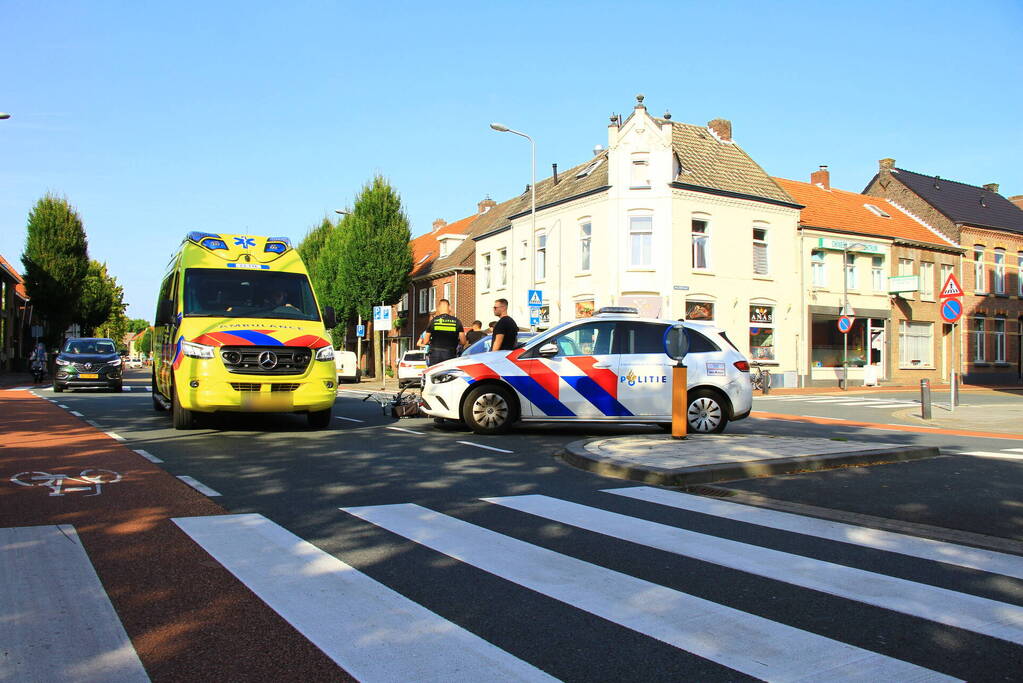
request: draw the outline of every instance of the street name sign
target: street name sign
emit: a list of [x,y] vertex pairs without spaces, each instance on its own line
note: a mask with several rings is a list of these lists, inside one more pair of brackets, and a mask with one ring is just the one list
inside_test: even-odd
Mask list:
[[954,273],[950,273],[944,284],[938,298],[959,297],[965,295],[962,288]]

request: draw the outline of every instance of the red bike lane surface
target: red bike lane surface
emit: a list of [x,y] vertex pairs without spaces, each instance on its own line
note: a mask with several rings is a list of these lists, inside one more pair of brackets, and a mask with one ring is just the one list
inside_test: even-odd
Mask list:
[[[224,509],[133,451],[52,404],[23,391],[0,392],[0,528],[60,524],[73,525],[150,678],[155,681],[206,680],[271,681],[296,680],[353,680],[319,649],[301,635],[180,530],[170,518],[227,514]],[[71,477],[57,496],[41,475],[19,477],[34,484],[26,487],[11,478],[26,471]],[[121,474],[120,481],[112,474],[92,472],[83,480],[82,471],[101,469]]]

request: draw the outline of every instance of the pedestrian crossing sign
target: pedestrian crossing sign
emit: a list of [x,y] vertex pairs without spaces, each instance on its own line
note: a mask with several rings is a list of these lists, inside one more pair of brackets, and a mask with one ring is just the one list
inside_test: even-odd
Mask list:
[[953,297],[958,297],[963,296],[964,293],[962,288],[954,273],[950,273],[943,286],[939,296],[940,298]]
[[528,290],[528,306],[532,308],[538,308],[542,306],[542,290]]

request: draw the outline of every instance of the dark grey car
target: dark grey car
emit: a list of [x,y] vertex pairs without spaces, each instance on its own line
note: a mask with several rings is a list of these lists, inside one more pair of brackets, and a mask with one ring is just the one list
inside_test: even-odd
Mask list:
[[117,351],[115,342],[108,338],[70,338],[66,343],[57,357],[53,384],[54,392],[61,392],[66,389],[89,388],[103,388],[115,391],[122,391],[122,361]]

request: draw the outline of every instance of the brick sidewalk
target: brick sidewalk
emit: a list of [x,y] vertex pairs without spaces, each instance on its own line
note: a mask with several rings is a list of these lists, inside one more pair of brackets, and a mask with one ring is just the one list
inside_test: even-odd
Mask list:
[[[225,510],[127,447],[52,404],[25,391],[0,391],[0,476],[0,527],[66,524],[73,525],[150,678],[155,681],[206,680],[300,681],[317,680],[351,680],[328,658],[180,531],[171,517],[225,514]],[[87,469],[109,469],[122,475],[122,481],[103,485],[100,496],[91,491],[69,491],[55,497],[47,487],[17,485],[11,478],[18,473],[34,471],[75,476]]]

